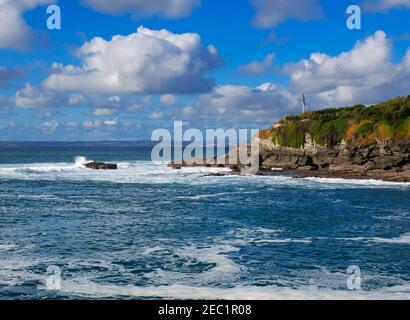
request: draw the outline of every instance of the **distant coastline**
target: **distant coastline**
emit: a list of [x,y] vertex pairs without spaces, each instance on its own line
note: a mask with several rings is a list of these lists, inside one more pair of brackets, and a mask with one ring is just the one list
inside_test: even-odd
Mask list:
[[152,147],[156,144],[149,140],[137,140],[133,141],[129,140],[122,141],[0,141],[0,148],[7,148],[30,147],[91,147]]

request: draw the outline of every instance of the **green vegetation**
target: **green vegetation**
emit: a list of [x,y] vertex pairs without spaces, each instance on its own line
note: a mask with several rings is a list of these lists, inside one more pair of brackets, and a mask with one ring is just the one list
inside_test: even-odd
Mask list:
[[306,129],[307,129],[304,123],[298,122],[290,122],[288,125],[284,126],[282,130],[278,131],[277,138],[278,144],[290,147],[297,148],[303,145],[304,143]]
[[272,140],[282,146],[297,148],[303,147],[305,143],[305,134],[309,133],[314,142],[321,145],[331,146],[339,143],[344,140],[349,143],[360,143],[364,144],[379,140],[397,140],[410,139],[410,96],[405,97],[400,97],[375,105],[368,107],[361,105],[357,105],[349,108],[327,109],[306,112],[299,116],[289,115],[279,122],[282,126],[264,131],[264,135],[269,134],[272,138]]

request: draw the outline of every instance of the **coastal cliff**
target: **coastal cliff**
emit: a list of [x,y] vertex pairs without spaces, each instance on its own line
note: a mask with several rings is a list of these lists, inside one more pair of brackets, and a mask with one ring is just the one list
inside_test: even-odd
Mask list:
[[261,131],[259,137],[261,170],[266,171],[276,168],[287,170],[295,170],[309,176],[338,176],[346,178],[377,178],[391,181],[410,182],[410,96],[395,99],[369,107],[358,105],[350,108],[328,109],[304,113],[299,116],[289,116],[275,124],[269,129]]
[[372,106],[358,105],[346,108],[332,108],[306,112],[298,116],[288,116],[264,130],[260,131],[259,136],[255,137],[252,144],[239,146],[221,158],[209,159],[201,159],[196,163],[178,165],[171,163],[170,165],[177,169],[186,166],[202,166],[204,162],[208,166],[229,167],[234,172],[249,173],[250,163],[240,163],[236,165],[230,165],[229,159],[235,159],[239,153],[244,152],[250,155],[251,145],[259,144],[259,171],[251,173],[266,175],[283,174],[290,174],[296,177],[326,177],[376,179],[398,182],[410,182],[410,96],[397,98]]

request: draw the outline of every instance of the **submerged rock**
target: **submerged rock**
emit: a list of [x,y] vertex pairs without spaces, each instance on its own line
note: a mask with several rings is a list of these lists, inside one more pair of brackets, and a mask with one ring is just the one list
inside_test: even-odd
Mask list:
[[113,164],[96,162],[92,162],[85,164],[85,168],[86,167],[90,169],[99,170],[114,170],[118,169],[118,168],[117,164]]

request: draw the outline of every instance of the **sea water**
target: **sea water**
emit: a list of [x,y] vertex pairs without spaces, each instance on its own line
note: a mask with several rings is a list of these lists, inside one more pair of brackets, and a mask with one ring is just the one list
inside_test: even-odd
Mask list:
[[[77,299],[81,298],[140,299],[164,298],[169,299],[410,299],[410,184],[390,183],[373,180],[320,179],[316,178],[299,179],[283,176],[232,176],[210,177],[205,174],[226,170],[214,168],[187,168],[176,170],[150,162],[150,148],[120,147],[22,147],[0,149],[0,299]],[[120,169],[111,171],[95,171],[82,167],[88,160],[118,163]],[[360,270],[361,287],[353,291],[348,285],[350,274],[346,271],[351,265]],[[60,283],[57,287],[49,287],[50,271],[57,269]]]

